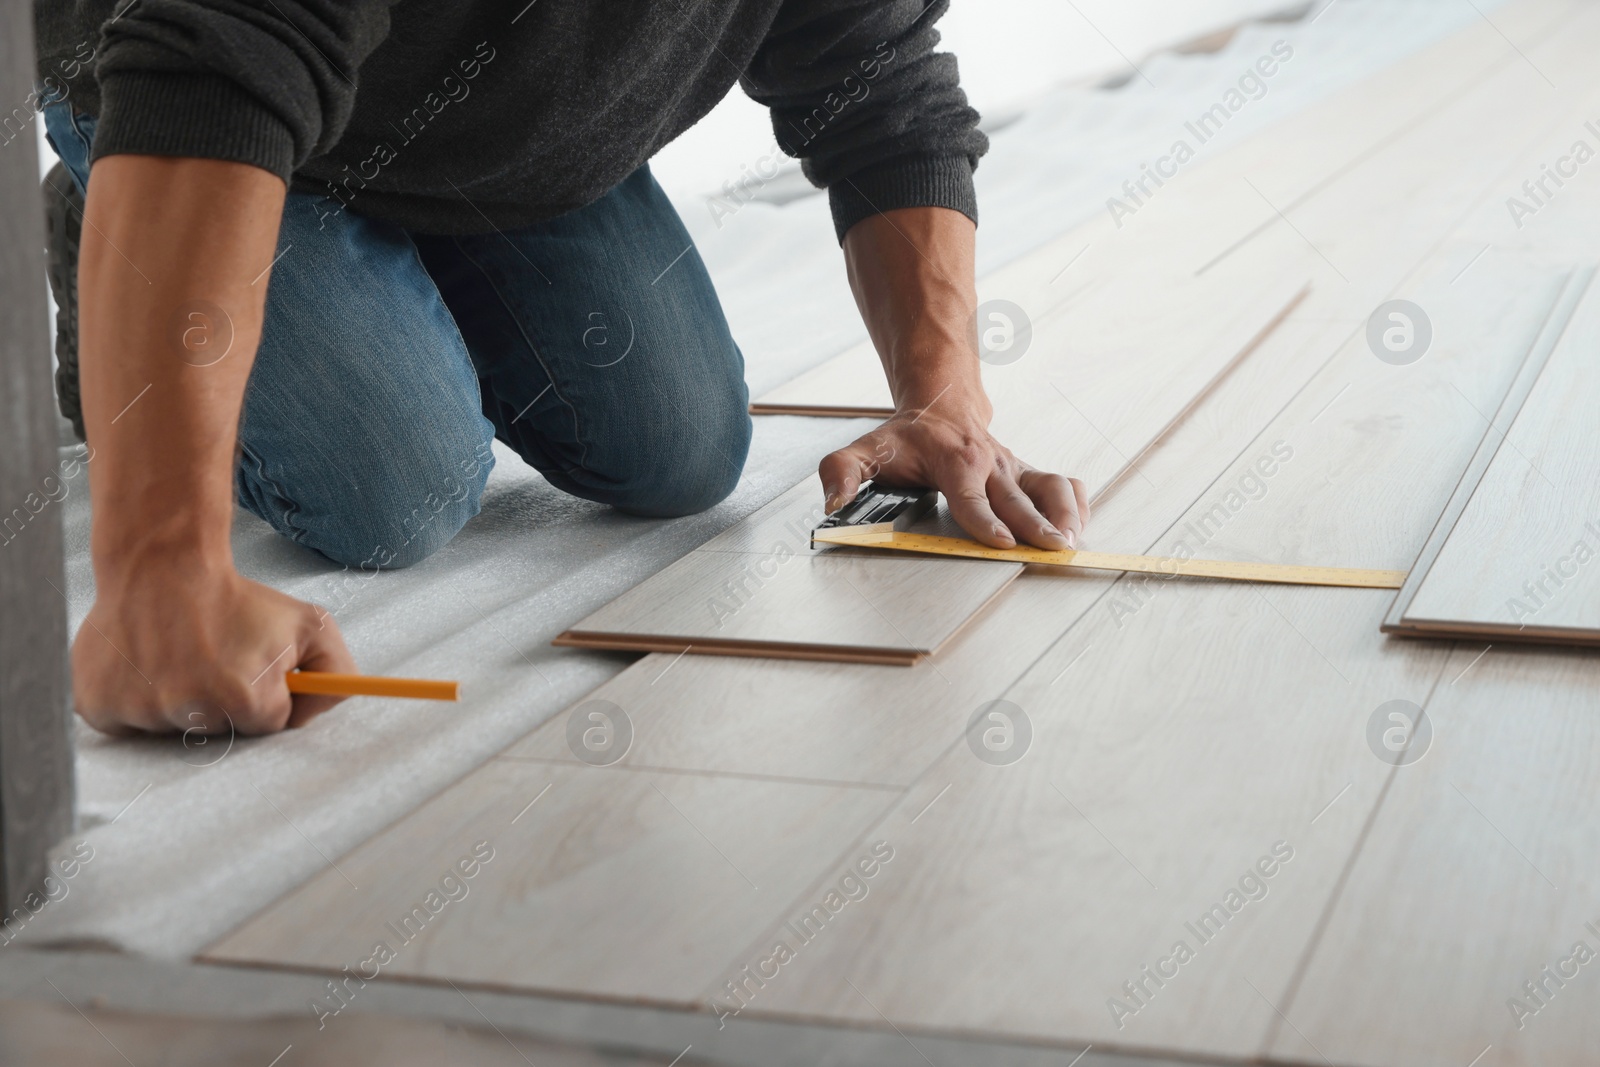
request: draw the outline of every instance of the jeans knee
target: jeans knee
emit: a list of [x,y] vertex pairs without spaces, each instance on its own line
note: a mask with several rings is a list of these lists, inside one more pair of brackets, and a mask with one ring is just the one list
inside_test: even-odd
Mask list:
[[474,490],[462,497],[442,497],[425,502],[405,513],[386,517],[388,529],[397,530],[393,547],[379,543],[373,565],[381,569],[400,569],[419,563],[432,555],[455,537],[470,519],[480,513],[481,495]]
[[414,502],[396,494],[380,495],[353,494],[334,523],[329,523],[325,532],[304,537],[301,541],[339,564],[370,571],[406,568],[421,562],[443,547],[480,511],[482,482],[467,483],[458,479],[456,489],[431,492]]
[[721,405],[715,412],[698,413],[692,423],[676,425],[672,447],[651,448],[633,459],[632,466],[612,503],[620,510],[640,516],[664,518],[685,516],[705,511],[728,497],[739,483],[751,441],[752,425],[747,407],[742,403]]
[[369,572],[414,566],[446,545],[480,510],[483,489],[494,460],[486,442],[475,455],[455,462],[442,459],[438,453],[395,464],[390,477],[370,476],[338,487],[323,501],[298,500],[291,504],[256,480],[240,501],[293,540],[346,567]]

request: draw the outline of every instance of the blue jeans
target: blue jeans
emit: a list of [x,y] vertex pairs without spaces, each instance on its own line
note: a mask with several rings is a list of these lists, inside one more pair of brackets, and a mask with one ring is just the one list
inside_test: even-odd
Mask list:
[[[497,437],[556,487],[643,516],[678,516],[704,510],[730,494],[740,476],[751,436],[742,356],[733,341],[711,280],[681,221],[645,166],[593,204],[535,226],[464,237],[427,236],[358,215],[329,197],[289,194],[267,295],[263,336],[244,397],[236,487],[239,503],[289,538],[347,566],[400,567],[421,560],[448,541],[478,510]],[[44,109],[49,139],[81,188],[87,186],[94,119],[57,102]]]

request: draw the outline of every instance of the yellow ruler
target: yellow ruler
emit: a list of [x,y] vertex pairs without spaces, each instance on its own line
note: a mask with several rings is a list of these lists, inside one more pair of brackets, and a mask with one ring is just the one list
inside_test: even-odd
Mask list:
[[899,532],[866,532],[841,528],[816,531],[813,541],[831,544],[1095,570],[1140,572],[1171,576],[1179,575],[1274,583],[1369,588],[1399,589],[1408,574],[1402,571],[1192,559],[1083,551],[1054,551],[1028,547],[997,549],[964,539]]

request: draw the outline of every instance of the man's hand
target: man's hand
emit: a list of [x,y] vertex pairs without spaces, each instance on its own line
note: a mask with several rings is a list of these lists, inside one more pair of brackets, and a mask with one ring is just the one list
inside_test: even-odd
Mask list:
[[208,733],[265,734],[300,725],[334,705],[340,698],[288,693],[284,672],[294,667],[353,674],[356,666],[330,616],[316,608],[239,576],[231,567],[210,575],[193,566],[160,564],[130,573],[113,589],[102,589],[75,640],[72,653],[75,697],[79,713],[94,727],[113,734],[199,730]]
[[830,514],[851,500],[864,481],[880,478],[885,484],[936,488],[943,494],[956,521],[971,535],[989,546],[1007,548],[1021,542],[1052,550],[1075,548],[1091,512],[1083,482],[1033,468],[1019,460],[987,431],[986,422],[970,410],[946,416],[935,408],[899,413],[879,428],[826,457],[819,466]]
[[261,333],[265,296],[285,195],[285,183],[269,172],[238,162],[113,154],[94,163],[86,204],[79,270],[81,383],[88,440],[95,453],[89,472],[93,519],[90,540],[98,597],[74,642],[73,675],[77,709],[91,725],[108,732],[212,730],[262,734],[302,723],[337,702],[337,698],[289,696],[283,674],[294,667],[352,672],[355,668],[332,620],[313,607],[241,578],[234,567],[231,546],[235,449],[242,399]]
[[987,431],[992,410],[981,385],[977,347],[973,244],[975,228],[966,215],[944,208],[908,208],[869,217],[851,227],[843,245],[852,289],[887,375],[897,412],[885,425],[826,457],[819,466],[830,513],[849,501],[865,480],[877,478],[889,485],[935,487],[945,496],[954,518],[971,536],[992,547],[1010,547],[1019,542],[1056,550],[1076,547],[1090,510],[1082,482],[1035,469],[1017,458]]

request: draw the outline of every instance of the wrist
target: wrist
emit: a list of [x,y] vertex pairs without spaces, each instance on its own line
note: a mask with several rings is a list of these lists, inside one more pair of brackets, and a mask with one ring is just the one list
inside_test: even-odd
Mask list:
[[91,552],[98,585],[103,586],[140,571],[167,576],[177,570],[192,570],[200,575],[233,570],[231,538],[235,507],[231,464],[225,459],[233,453],[232,440],[195,443],[199,436],[185,424],[183,404],[173,413],[162,409],[163,395],[152,398],[152,408],[135,412],[177,432],[160,435],[148,433],[140,423],[104,427],[100,437],[110,439],[98,449],[97,462],[90,468]]
[[891,389],[898,409],[921,408],[937,402],[941,406],[948,402],[986,410],[988,404],[981,377],[981,365],[973,338],[945,316],[928,315],[921,319],[915,328],[893,342],[885,362],[890,374]]
[[123,588],[153,580],[163,584],[172,580],[205,582],[236,574],[231,548],[231,506],[226,517],[197,513],[196,509],[174,510],[139,521],[138,515],[126,515],[118,522],[93,522],[91,548],[98,596],[115,598]]
[[937,417],[949,421],[971,420],[987,427],[993,415],[993,406],[976,375],[967,376],[961,373],[940,374],[936,372],[919,374],[893,390],[896,401],[896,414],[908,414],[914,417]]

